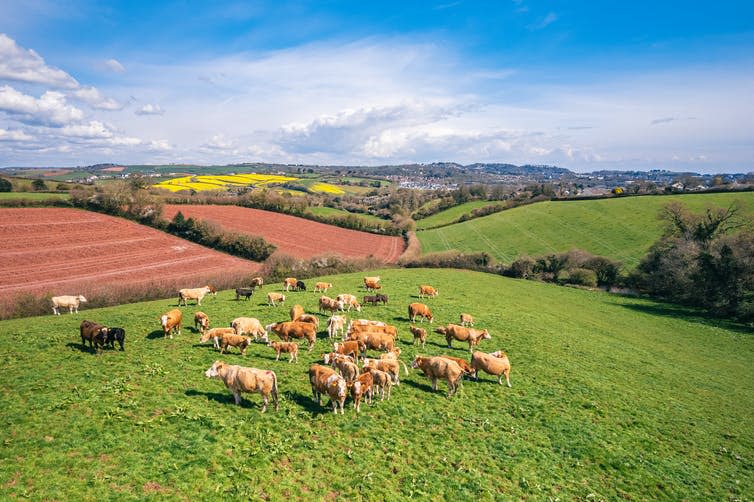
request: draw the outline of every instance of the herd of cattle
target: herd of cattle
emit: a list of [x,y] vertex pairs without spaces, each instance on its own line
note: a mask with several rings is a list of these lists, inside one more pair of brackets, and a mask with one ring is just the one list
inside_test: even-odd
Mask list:
[[[362,319],[348,321],[345,314],[353,309],[360,313],[362,304],[388,304],[387,294],[364,295],[362,303],[352,294],[342,294],[334,298],[323,295],[318,299],[319,313],[329,313],[327,320],[327,335],[333,350],[322,355],[322,364],[312,364],[308,371],[313,397],[321,406],[321,395],[329,397],[334,412],[344,413],[344,403],[350,391],[355,411],[359,413],[362,400],[371,404],[374,394],[390,399],[392,385],[400,386],[400,366],[408,375],[408,368],[400,359],[401,349],[397,346],[398,332],[396,327],[381,321]],[[308,351],[313,351],[319,329],[319,316],[305,313],[300,304],[290,308],[290,320],[264,325],[257,318],[241,317],[232,320],[229,327],[210,327],[210,319],[204,312],[194,312],[194,329],[200,333],[200,342],[212,342],[222,355],[233,346],[243,355],[253,342],[262,342],[275,351],[277,362],[282,352],[288,354],[290,364],[298,361],[299,344],[295,340],[306,340]],[[435,328],[435,332],[444,335],[448,348],[454,340],[469,343],[470,360],[444,355],[415,357],[411,365],[430,379],[433,390],[437,390],[437,380],[445,380],[448,384],[448,396],[454,395],[464,375],[478,380],[479,370],[497,376],[500,385],[504,376],[509,388],[511,364],[507,356],[502,350],[489,353],[472,350],[483,340],[491,339],[488,329],[474,329],[473,317],[467,313],[460,313],[459,324],[452,323]],[[205,376],[222,380],[234,396],[236,404],[241,403],[241,393],[261,393],[263,400],[262,412],[266,411],[271,397],[274,408],[278,410],[278,389],[277,376],[274,371],[233,365],[218,360],[205,372]],[[107,346],[114,348],[116,341],[124,351],[125,329],[118,327],[109,327],[85,319],[80,325],[81,344],[96,352]],[[179,335],[183,321],[183,312],[175,307],[159,317],[164,337]],[[198,307],[205,295],[217,293],[210,285],[200,288],[179,290],[178,305],[188,306],[188,300],[194,300]],[[412,323],[435,320],[427,304],[415,302],[408,305],[408,317]],[[59,308],[69,308],[69,312],[78,311],[79,304],[87,300],[82,296],[52,297],[53,312],[59,315]],[[235,289],[237,301],[243,296],[248,300],[265,281],[259,276],[248,287]],[[306,291],[306,284],[294,278],[286,278],[283,285],[285,291]],[[427,336],[427,330],[412,324],[413,344],[419,343],[423,349]],[[364,277],[364,288],[371,293],[381,290],[380,277]],[[419,298],[435,298],[439,292],[430,285],[420,285]],[[267,296],[270,307],[285,302],[285,294],[271,291]],[[325,293],[332,287],[332,283],[316,282],[315,292]],[[379,358],[368,358],[368,351],[380,351]],[[269,340],[273,332],[281,341]]]

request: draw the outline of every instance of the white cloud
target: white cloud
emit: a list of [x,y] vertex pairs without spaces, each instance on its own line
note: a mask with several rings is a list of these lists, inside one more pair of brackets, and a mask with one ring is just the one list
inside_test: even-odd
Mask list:
[[31,136],[22,131],[18,130],[8,130],[0,128],[0,141],[29,141],[33,139]]
[[55,88],[74,89],[79,86],[78,82],[70,75],[64,71],[47,65],[42,57],[32,50],[19,47],[14,40],[4,34],[0,33],[0,80],[8,80],[45,85]]
[[534,30],[538,30],[543,29],[558,20],[557,14],[553,12],[549,12],[546,16],[539,21],[528,26],[529,29]]
[[113,99],[103,96],[101,92],[94,87],[82,87],[73,92],[73,95],[77,98],[88,104],[95,109],[108,110],[119,110],[124,106]]
[[147,104],[133,112],[137,115],[163,115],[164,111],[159,105],[151,104]]
[[117,60],[115,58],[104,61],[103,65],[108,69],[116,73],[122,73],[126,72],[126,68]]
[[67,104],[65,95],[56,91],[47,91],[38,99],[20,92],[7,85],[0,87],[0,111],[4,112],[20,122],[31,125],[41,125],[59,127],[83,119],[83,113],[80,109]]

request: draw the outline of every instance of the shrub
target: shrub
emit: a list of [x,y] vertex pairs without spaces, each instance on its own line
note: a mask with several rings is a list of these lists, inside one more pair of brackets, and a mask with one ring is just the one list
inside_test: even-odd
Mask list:
[[531,277],[534,273],[534,269],[536,263],[534,259],[528,256],[522,256],[512,262],[510,266],[504,271],[504,275],[515,278],[521,278],[526,279]]
[[11,192],[12,190],[12,185],[10,181],[6,179],[2,178],[0,178],[0,192]]
[[597,287],[597,274],[592,270],[581,268],[568,269],[568,276],[565,280],[566,283],[571,284],[590,287]]
[[31,186],[34,191],[43,191],[48,190],[48,187],[44,180],[40,179],[36,179],[32,182]]

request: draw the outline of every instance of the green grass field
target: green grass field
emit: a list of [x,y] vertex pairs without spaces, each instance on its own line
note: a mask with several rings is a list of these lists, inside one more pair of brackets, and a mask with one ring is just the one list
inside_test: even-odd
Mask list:
[[307,211],[317,216],[330,217],[343,217],[352,215],[371,223],[382,224],[388,224],[390,222],[369,214],[357,213],[353,213],[340,209],[321,206],[307,207]]
[[68,199],[70,196],[66,193],[55,193],[33,192],[0,192],[0,200],[18,200],[23,199],[37,201],[41,200],[54,199],[58,200],[63,199]]
[[423,230],[449,224],[466,214],[470,214],[474,209],[502,204],[504,202],[478,201],[473,201],[457,205],[417,221],[417,230]]
[[680,201],[693,210],[702,210],[708,205],[726,207],[735,200],[741,201],[744,212],[749,219],[754,215],[754,192],[700,194],[677,196],[655,196],[560,202],[544,202],[520,207],[461,223],[417,233],[424,253],[454,249],[465,252],[488,252],[501,262],[508,263],[523,255],[533,256],[566,251],[576,248],[622,261],[628,269],[634,268],[650,247],[662,235],[662,222],[656,218],[662,208],[671,201]]
[[[690,311],[659,303],[466,271],[407,269],[375,271],[391,301],[388,306],[366,307],[359,317],[385,320],[398,325],[405,363],[418,353],[469,356],[466,346],[447,349],[439,334],[431,334],[424,351],[410,345],[405,305],[416,300],[416,285],[430,282],[441,294],[428,302],[436,314],[435,326],[456,320],[461,310],[474,314],[478,327],[488,327],[493,338],[482,343],[483,351],[507,350],[512,363],[512,388],[497,385],[493,376],[465,382],[457,395],[448,400],[444,382],[436,393],[419,371],[404,375],[391,400],[364,407],[359,418],[349,406],[343,417],[313,402],[305,371],[330,345],[321,338],[312,354],[302,350],[299,363],[275,362],[273,350],[255,343],[244,358],[235,350],[222,358],[231,363],[276,370],[283,398],[278,412],[259,413],[261,396],[247,395],[242,407],[236,407],[223,384],[202,374],[219,356],[210,345],[199,345],[191,320],[196,309],[205,311],[215,326],[226,325],[236,316],[256,316],[264,323],[286,319],[294,302],[316,311],[317,292],[289,293],[285,307],[265,307],[263,296],[280,285],[267,286],[246,303],[225,290],[199,307],[182,307],[185,319],[182,335],[164,340],[157,317],[177,303],[172,299],[60,315],[0,322],[0,351],[4,362],[1,394],[0,498],[47,500],[147,499],[230,500],[401,500],[618,500],[748,500],[754,492],[754,381],[750,377],[754,340],[751,330],[707,319]],[[81,348],[77,327],[83,318],[127,329],[126,350],[95,355]],[[323,278],[336,286],[330,293],[352,292],[361,296],[361,273]]]

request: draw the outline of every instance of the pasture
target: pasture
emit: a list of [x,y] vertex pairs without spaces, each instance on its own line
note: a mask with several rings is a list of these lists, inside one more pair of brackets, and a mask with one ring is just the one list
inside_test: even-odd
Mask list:
[[454,206],[422,219],[417,220],[417,230],[424,230],[446,225],[448,225],[465,215],[471,215],[472,211],[475,209],[500,205],[504,205],[504,202],[498,202],[484,200],[480,201],[474,201],[468,202]]
[[[381,275],[388,306],[365,307],[359,317],[383,320],[398,326],[404,363],[419,353],[468,357],[468,347],[457,343],[449,350],[440,335],[431,333],[424,351],[411,345],[405,306],[418,298],[417,284],[429,283],[440,289],[438,298],[423,300],[435,311],[435,326],[456,320],[462,310],[474,315],[477,327],[488,327],[493,339],[482,342],[481,351],[507,350],[512,364],[512,389],[497,385],[493,376],[482,375],[479,382],[465,381],[457,395],[448,400],[444,381],[434,394],[420,372],[411,371],[389,401],[364,406],[358,418],[350,407],[338,417],[312,401],[306,370],[329,346],[322,332],[313,352],[300,351],[300,363],[275,362],[273,349],[254,343],[244,358],[235,349],[221,358],[229,363],[275,370],[282,395],[279,411],[260,415],[260,395],[244,395],[243,406],[237,408],[221,381],[205,379],[203,373],[219,356],[210,343],[200,346],[191,319],[199,308],[209,315],[212,327],[226,325],[236,316],[257,316],[263,324],[286,319],[294,302],[316,313],[317,292],[290,292],[284,307],[266,307],[265,293],[282,289],[280,284],[267,285],[247,302],[228,290],[204,299],[202,307],[185,306],[182,335],[164,340],[157,317],[176,305],[176,298],[66,314],[0,322],[0,349],[4,362],[1,392],[0,498],[45,499],[130,499],[401,500],[594,499],[747,500],[754,491],[754,382],[749,376],[754,353],[752,330],[707,319],[690,310],[659,303],[466,271],[407,269],[323,277],[335,285],[329,296],[349,292],[362,296],[362,275]],[[77,327],[83,318],[126,329],[126,352],[107,350],[98,355],[82,349]]]
[[543,202],[515,208],[487,216],[439,228],[417,232],[424,253],[437,252],[453,249],[464,252],[488,252],[502,263],[509,263],[523,255],[535,256],[566,251],[576,248],[622,261],[626,268],[633,269],[651,246],[662,234],[662,223],[657,217],[662,208],[672,201],[681,202],[697,213],[708,206],[726,207],[736,200],[741,202],[743,214],[750,219],[754,214],[754,192],[632,197],[594,200]]
[[70,198],[68,193],[31,192],[0,192],[0,202],[10,200],[28,200],[33,201],[56,200],[66,200]]
[[365,222],[379,225],[388,223],[388,221],[370,214],[350,212],[342,209],[321,206],[307,207],[307,211],[317,216],[328,217],[355,217],[364,220]]

